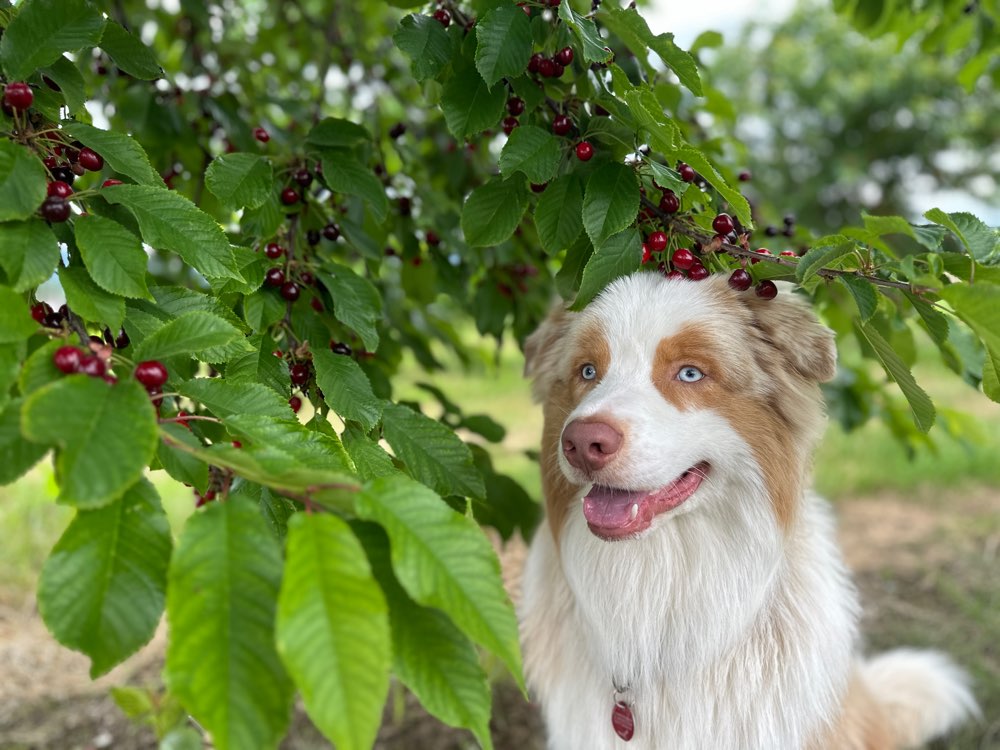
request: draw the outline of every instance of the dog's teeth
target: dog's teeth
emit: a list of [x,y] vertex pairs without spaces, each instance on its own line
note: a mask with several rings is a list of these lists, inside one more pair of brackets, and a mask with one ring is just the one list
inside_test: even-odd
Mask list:
[[633,520],[637,517],[638,511],[639,509],[638,504],[633,504],[631,507],[630,516]]

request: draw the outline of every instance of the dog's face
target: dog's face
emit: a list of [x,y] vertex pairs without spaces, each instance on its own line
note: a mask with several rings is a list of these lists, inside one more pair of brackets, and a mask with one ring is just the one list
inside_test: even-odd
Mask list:
[[817,384],[835,375],[835,354],[832,332],[820,325],[806,303],[786,288],[773,301],[730,289],[722,276],[698,282],[666,279],[655,273],[640,273],[614,282],[581,314],[556,310],[526,344],[526,373],[535,379],[534,393],[544,403],[543,478],[551,527],[556,537],[570,514],[581,512],[591,533],[605,540],[634,539],[680,515],[731,502],[766,502],[779,527],[786,527],[793,516],[823,416]]

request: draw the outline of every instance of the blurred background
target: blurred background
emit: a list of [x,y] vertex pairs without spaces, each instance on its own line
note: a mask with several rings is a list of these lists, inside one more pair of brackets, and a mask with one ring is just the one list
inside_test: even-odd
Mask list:
[[[992,226],[1000,223],[1000,93],[990,78],[963,79],[962,28],[953,26],[950,41],[864,36],[828,2],[705,0],[693,5],[660,0],[644,9],[653,31],[674,31],[681,47],[695,51],[705,69],[706,103],[693,119],[733,162],[752,174],[744,190],[754,206],[758,229],[754,241],[781,250],[800,241],[784,219],[822,235],[867,213],[901,215],[916,221],[928,208],[973,212]],[[910,418],[897,404],[867,405],[852,401],[837,383],[830,393],[831,422],[815,463],[816,487],[837,505],[843,546],[863,592],[866,646],[873,651],[901,644],[945,650],[972,673],[984,720],[935,748],[978,750],[1000,747],[1000,406],[951,372],[924,333],[913,330],[914,375],[939,407],[939,423],[925,439],[900,426]],[[35,611],[34,588],[42,563],[72,514],[70,509],[55,505],[51,469],[44,464],[0,495],[0,750],[156,747],[151,731],[132,723],[108,695],[111,685],[157,686],[162,657],[162,634],[138,657],[94,684],[87,678],[87,660],[58,646],[44,629]],[[430,415],[441,411],[426,385],[441,388],[467,412],[488,414],[507,428],[503,442],[487,446],[498,469],[515,478],[538,500],[537,468],[533,457],[542,421],[519,374],[524,363],[516,345],[478,338],[472,324],[459,328],[472,358],[462,362],[443,347],[432,353],[445,367],[429,376],[416,361],[405,361],[397,396],[422,402]],[[470,735],[446,731],[418,713],[401,693],[391,699],[379,748],[460,748],[473,746]],[[498,685],[495,725],[499,749],[542,748],[541,729],[534,711],[503,683]],[[191,490],[153,474],[176,531],[195,505]],[[286,748],[326,747],[300,714]],[[841,340],[841,358],[877,381],[885,375],[862,364],[856,341]],[[178,4],[147,2],[167,14]]]

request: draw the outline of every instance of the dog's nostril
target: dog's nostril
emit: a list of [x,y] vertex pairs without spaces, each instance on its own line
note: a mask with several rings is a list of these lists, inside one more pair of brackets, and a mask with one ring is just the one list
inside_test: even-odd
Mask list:
[[585,421],[575,420],[565,427],[562,442],[564,455],[571,465],[579,469],[595,470],[604,466],[620,449],[622,442],[622,434],[609,424],[601,421]]

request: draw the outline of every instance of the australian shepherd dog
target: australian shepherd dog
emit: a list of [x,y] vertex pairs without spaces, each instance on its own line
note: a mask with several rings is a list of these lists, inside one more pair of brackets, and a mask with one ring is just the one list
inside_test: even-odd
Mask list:
[[826,422],[818,383],[832,379],[837,364],[833,333],[818,322],[809,305],[787,286],[771,301],[731,289],[723,276],[697,282],[641,273],[617,280],[580,313],[556,309],[526,344],[526,372],[545,411],[541,463],[547,518],[535,535],[525,566],[520,612],[527,679],[543,710],[551,750],[873,750],[918,746],[978,711],[963,672],[939,653],[899,649],[866,661],[859,656],[858,597],[838,550],[831,511],[808,487],[812,452]]

